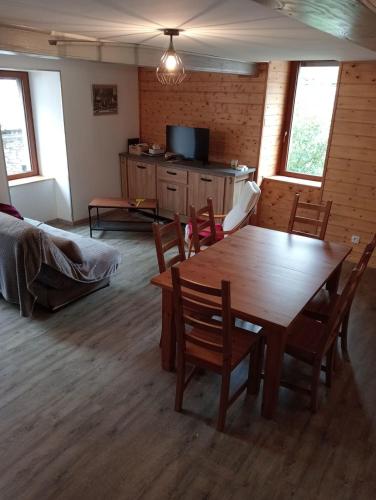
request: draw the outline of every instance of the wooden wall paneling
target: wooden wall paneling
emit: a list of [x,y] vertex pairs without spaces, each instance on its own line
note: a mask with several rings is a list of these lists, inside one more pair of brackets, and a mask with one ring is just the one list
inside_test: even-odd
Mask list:
[[229,163],[231,159],[236,159],[240,162],[254,167],[258,167],[259,151],[263,116],[267,71],[267,64],[260,64],[258,76],[245,76],[213,73],[191,72],[183,83],[176,87],[165,87],[157,82],[154,70],[146,68],[139,68],[140,122],[140,137],[145,142],[165,144],[165,125],[170,124],[198,127],[206,127],[210,129],[210,161]]
[[278,178],[264,178],[261,186],[262,194],[258,210],[258,224],[263,227],[285,231],[287,231],[289,219],[295,194],[300,192],[302,201],[314,203],[318,203],[321,197],[319,185],[307,185],[302,183],[298,184],[293,181],[288,180],[284,180],[280,177]]
[[269,177],[277,174],[279,169],[279,164],[280,154],[283,142],[283,130],[284,126],[285,110],[287,102],[290,71],[290,63],[285,61],[279,61],[269,63],[267,81],[263,122],[262,137],[260,148],[259,168],[257,174],[257,182],[261,183],[263,177]]
[[[323,200],[333,200],[332,213],[329,222],[326,239],[344,242],[351,245],[351,236],[355,234],[361,237],[360,245],[354,245],[350,259],[356,261],[365,246],[371,238],[376,229],[376,85],[376,62],[358,62],[356,63],[343,63],[340,78],[337,104],[334,115],[333,132],[329,149],[326,173],[323,184]],[[376,257],[374,256],[370,264],[376,267]]]

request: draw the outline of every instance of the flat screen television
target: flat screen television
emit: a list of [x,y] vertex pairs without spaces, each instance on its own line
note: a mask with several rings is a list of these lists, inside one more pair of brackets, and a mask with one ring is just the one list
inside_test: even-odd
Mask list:
[[187,160],[197,160],[206,163],[208,162],[209,140],[209,129],[205,128],[197,128],[180,126],[166,125],[166,141],[167,151],[181,156]]

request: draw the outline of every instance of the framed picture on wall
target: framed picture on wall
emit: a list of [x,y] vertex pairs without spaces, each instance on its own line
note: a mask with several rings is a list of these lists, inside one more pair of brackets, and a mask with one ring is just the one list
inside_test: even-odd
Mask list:
[[118,104],[117,85],[106,85],[92,84],[93,106],[93,115],[101,115],[118,114]]

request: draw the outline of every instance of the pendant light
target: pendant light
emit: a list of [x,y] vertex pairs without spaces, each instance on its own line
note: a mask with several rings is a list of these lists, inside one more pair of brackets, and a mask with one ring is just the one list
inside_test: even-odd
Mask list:
[[178,85],[185,79],[186,75],[184,66],[180,57],[176,52],[173,43],[173,36],[178,36],[181,30],[177,29],[162,29],[164,34],[170,37],[170,41],[168,49],[164,53],[156,70],[156,75],[159,82],[164,85]]

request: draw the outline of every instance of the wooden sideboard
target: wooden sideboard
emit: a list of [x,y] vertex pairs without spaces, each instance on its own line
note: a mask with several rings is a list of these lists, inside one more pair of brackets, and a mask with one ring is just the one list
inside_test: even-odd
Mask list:
[[207,198],[212,196],[213,200],[215,213],[221,214],[229,211],[237,201],[243,185],[247,180],[252,180],[256,169],[250,168],[244,172],[236,171],[224,165],[216,164],[201,166],[194,162],[168,162],[163,159],[144,156],[131,155],[127,153],[120,153],[120,162],[122,189],[122,198],[158,198],[160,214],[168,218],[172,218],[175,212],[179,213],[185,221],[188,217],[189,206],[193,205],[199,208],[206,205]]

